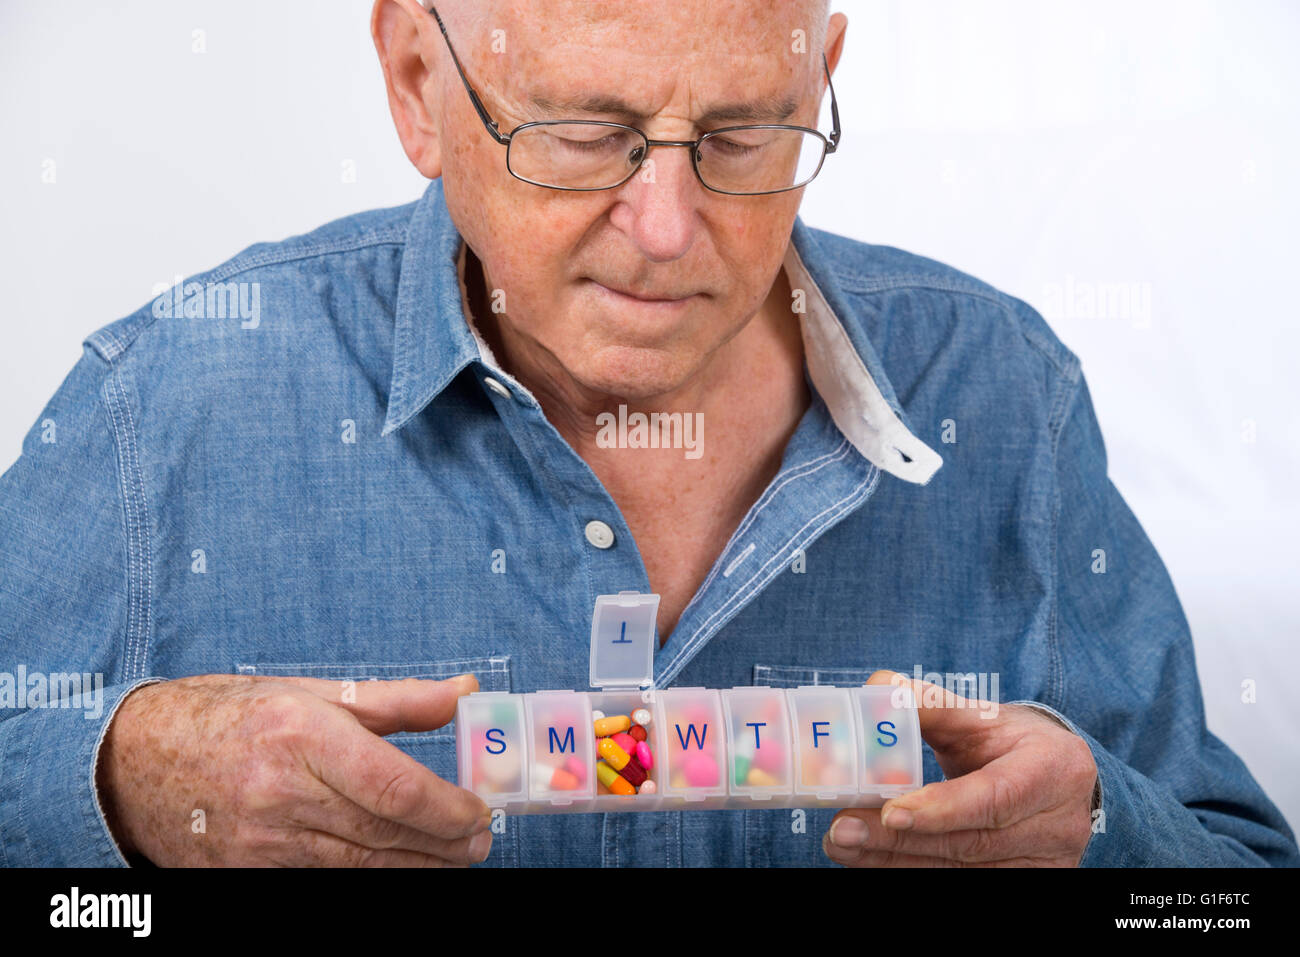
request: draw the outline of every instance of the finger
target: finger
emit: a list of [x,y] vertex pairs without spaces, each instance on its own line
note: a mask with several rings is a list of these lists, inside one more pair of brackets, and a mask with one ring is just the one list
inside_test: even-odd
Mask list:
[[906,854],[907,853],[862,849],[864,848],[845,849],[832,844],[829,834],[823,836],[823,851],[831,861],[846,867],[957,867],[966,866],[959,862],[940,858]]
[[330,833],[311,830],[299,830],[287,833],[280,848],[267,852],[268,859],[275,864],[288,867],[416,867],[423,868],[460,867],[465,865],[420,852],[401,849],[376,849],[357,844]]
[[971,829],[1005,828],[1062,802],[1062,782],[1050,773],[1050,766],[1036,748],[1024,748],[1011,751],[981,767],[955,778],[929,784],[883,805],[881,822],[885,827],[927,833],[937,833]]
[[380,736],[405,731],[427,731],[442,727],[454,718],[458,697],[478,690],[478,681],[471,673],[439,681],[412,678],[376,681],[336,681],[299,676],[278,677],[274,680],[293,684],[349,711],[369,730]]
[[989,716],[996,703],[966,698],[940,686],[891,671],[876,671],[868,678],[867,685],[894,685],[903,701],[917,709],[921,736],[934,747],[940,750],[968,739],[971,734],[987,732],[997,720]]
[[363,728],[350,718],[339,713],[340,721],[329,729],[329,750],[326,754],[321,746],[312,748],[306,756],[310,768],[320,781],[373,815],[409,826],[439,838],[457,840],[485,830],[490,823],[490,811],[479,797],[444,780],[395,746]]
[[374,815],[344,796],[321,785],[318,799],[302,801],[288,816],[289,822],[307,829],[331,834],[358,845],[378,850],[403,850],[416,852],[459,864],[481,863],[489,854],[493,841],[490,829],[480,831],[468,837],[449,839],[433,836],[410,826]]
[[983,862],[966,862],[937,857],[919,856],[896,852],[874,850],[848,851],[836,847],[824,836],[823,849],[832,861],[846,867],[861,868],[876,867],[887,868],[991,868],[1048,866],[1051,862],[1034,858],[1016,858]]
[[1041,814],[1006,829],[972,829],[933,834],[899,830],[882,826],[880,822],[881,809],[847,809],[837,814],[828,830],[829,845],[840,855],[871,853],[940,858],[962,863],[979,863],[1018,858],[1049,858],[1070,850],[1070,844],[1054,816]]

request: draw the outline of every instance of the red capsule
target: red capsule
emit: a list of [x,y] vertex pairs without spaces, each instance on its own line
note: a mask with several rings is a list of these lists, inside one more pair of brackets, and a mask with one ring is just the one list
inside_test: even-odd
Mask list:
[[629,758],[628,762],[620,769],[616,772],[629,783],[635,787],[639,787],[647,778],[647,772],[635,758]]
[[626,733],[636,741],[643,742],[647,740],[647,731],[642,725],[633,725]]

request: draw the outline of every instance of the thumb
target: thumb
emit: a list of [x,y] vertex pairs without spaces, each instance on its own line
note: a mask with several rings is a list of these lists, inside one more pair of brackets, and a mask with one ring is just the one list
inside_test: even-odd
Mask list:
[[463,695],[477,691],[479,686],[474,674],[465,674],[444,680],[418,679],[414,678],[366,681],[338,681],[297,676],[281,677],[276,679],[302,688],[333,704],[340,706],[356,717],[363,726],[373,733],[381,736],[404,731],[427,731],[442,727],[454,718],[458,699]]
[[943,687],[895,672],[885,670],[875,672],[868,678],[867,685],[895,685],[904,703],[917,707],[919,728],[923,738],[935,748],[942,749],[952,743],[964,740],[969,741],[970,734],[988,730],[991,723],[989,711],[996,715],[995,703],[963,697]]

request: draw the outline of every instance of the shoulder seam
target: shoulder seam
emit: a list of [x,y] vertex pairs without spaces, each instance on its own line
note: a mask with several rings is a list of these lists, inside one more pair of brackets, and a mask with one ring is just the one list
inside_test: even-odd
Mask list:
[[[272,251],[246,256],[241,254],[209,271],[198,273],[186,278],[183,282],[221,282],[252,269],[348,252],[384,245],[403,245],[406,240],[408,225],[404,224],[346,239],[285,247],[283,243],[274,245]],[[137,338],[158,319],[151,314],[150,306],[155,300],[148,304],[130,315],[145,314],[145,320],[133,328],[130,337],[124,340],[112,331],[112,324],[94,332],[84,340],[112,367],[125,354]]]
[[1051,348],[1025,326],[1020,313],[1021,308],[1033,309],[1027,303],[1011,295],[971,282],[964,282],[923,275],[898,274],[884,277],[861,278],[838,276],[837,280],[846,292],[864,295],[907,289],[921,289],[967,295],[1000,307],[1013,317],[1020,335],[1063,376],[1071,383],[1078,379],[1078,359],[1063,345],[1060,351]]

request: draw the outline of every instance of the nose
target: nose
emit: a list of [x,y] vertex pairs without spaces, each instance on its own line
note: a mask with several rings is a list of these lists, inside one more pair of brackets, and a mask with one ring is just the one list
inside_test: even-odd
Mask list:
[[628,182],[618,188],[619,202],[609,217],[613,225],[629,236],[648,260],[659,262],[672,261],[684,255],[693,243],[697,224],[696,208],[707,192],[696,176],[691,155],[694,145],[651,145],[641,166]]

